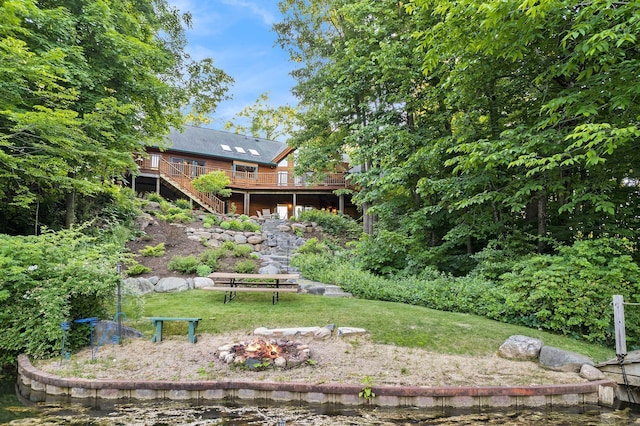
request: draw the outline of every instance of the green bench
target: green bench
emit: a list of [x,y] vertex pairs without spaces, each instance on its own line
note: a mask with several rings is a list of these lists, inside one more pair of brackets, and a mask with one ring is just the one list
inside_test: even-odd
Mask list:
[[153,324],[155,328],[155,333],[152,338],[152,342],[156,343],[162,341],[162,337],[163,323],[166,321],[185,321],[189,323],[188,334],[189,341],[192,343],[196,343],[196,338],[195,331],[199,322],[202,318],[190,318],[168,317],[152,317],[148,319],[150,319]]

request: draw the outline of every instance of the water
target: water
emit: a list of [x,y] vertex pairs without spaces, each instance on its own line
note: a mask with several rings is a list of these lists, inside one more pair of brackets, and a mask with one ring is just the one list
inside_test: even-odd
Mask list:
[[359,408],[342,408],[329,406],[261,404],[196,404],[169,401],[134,403],[105,403],[99,406],[87,407],[79,404],[33,403],[21,400],[15,393],[14,379],[4,379],[0,384],[0,424],[23,425],[71,425],[96,426],[129,425],[152,426],[187,425],[241,425],[304,426],[355,425],[371,426],[394,425],[510,425],[526,426],[539,424],[554,426],[581,425],[591,426],[640,424],[640,415],[627,409],[615,411],[594,407],[583,409],[557,411],[515,410],[510,409],[487,412],[455,412],[445,413],[422,409],[406,408],[393,409],[369,407]]

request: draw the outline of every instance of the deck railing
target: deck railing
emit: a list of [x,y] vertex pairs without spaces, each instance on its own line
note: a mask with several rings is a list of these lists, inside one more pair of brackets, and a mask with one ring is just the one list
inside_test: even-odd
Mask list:
[[164,160],[160,160],[156,168],[160,175],[190,195],[198,201],[205,203],[214,211],[221,214],[225,212],[225,203],[213,194],[200,192],[192,185],[192,178],[190,175],[183,173],[185,172],[182,167],[175,167],[182,165],[174,163],[170,163]]
[[179,176],[183,179],[188,180],[213,171],[223,171],[230,179],[232,188],[250,189],[255,188],[270,188],[275,189],[296,188],[317,189],[342,188],[346,186],[344,173],[327,173],[321,182],[313,180],[311,174],[300,176],[295,176],[287,171],[267,172],[253,172],[241,171],[180,163],[171,163],[161,158],[154,161],[150,159],[143,159],[139,162],[141,171],[158,171],[166,173],[170,176]]

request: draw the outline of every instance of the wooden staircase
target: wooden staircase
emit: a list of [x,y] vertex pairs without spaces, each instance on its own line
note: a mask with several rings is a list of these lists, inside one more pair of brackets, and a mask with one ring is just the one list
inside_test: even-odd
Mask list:
[[158,170],[161,179],[188,197],[194,202],[201,206],[208,211],[212,213],[225,214],[225,203],[213,194],[200,192],[194,188],[191,176],[185,174],[182,167],[178,164],[173,164],[161,159]]

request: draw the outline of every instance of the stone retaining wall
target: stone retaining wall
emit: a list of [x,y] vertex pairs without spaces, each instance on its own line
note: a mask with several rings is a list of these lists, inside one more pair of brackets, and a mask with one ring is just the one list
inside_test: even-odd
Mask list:
[[[64,378],[40,371],[33,366],[25,354],[18,357],[18,389],[21,396],[34,402],[61,402],[75,400],[191,400],[214,401],[253,400],[283,402],[293,401],[315,404],[335,404],[351,406],[366,405],[367,401],[358,396],[363,385],[261,382],[233,380],[223,381],[191,381],[187,382],[155,381],[96,380],[73,378]],[[595,381],[576,384],[511,387],[421,387],[377,386],[371,387],[376,396],[371,400],[372,405],[388,407],[419,407],[435,409],[469,409],[555,407],[572,407],[600,405],[610,407],[614,405],[616,384],[609,381]]]

